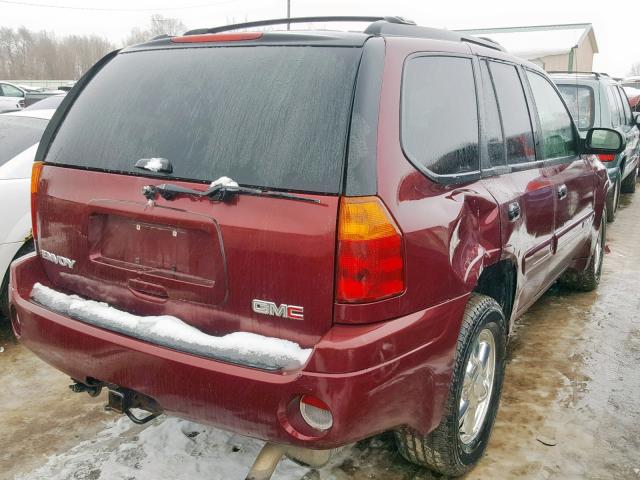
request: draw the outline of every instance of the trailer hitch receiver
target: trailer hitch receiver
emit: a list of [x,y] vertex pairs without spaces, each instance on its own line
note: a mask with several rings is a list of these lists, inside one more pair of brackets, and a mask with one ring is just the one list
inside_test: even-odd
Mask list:
[[[137,424],[145,424],[161,415],[163,411],[159,404],[152,398],[131,390],[123,388],[109,388],[108,397],[108,402],[104,409],[110,411],[114,411],[126,415],[133,422]],[[149,414],[141,418],[132,412],[134,408],[146,411]]]

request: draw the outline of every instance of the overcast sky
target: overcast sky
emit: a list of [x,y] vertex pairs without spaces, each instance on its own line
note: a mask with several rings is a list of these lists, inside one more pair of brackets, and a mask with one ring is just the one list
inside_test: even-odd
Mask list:
[[[640,61],[640,2],[636,0],[532,0],[449,0],[441,1],[413,0],[291,0],[292,16],[329,15],[400,15],[416,21],[419,25],[457,29],[592,22],[594,27],[600,53],[595,56],[594,69],[618,76],[625,76],[634,62]],[[156,13],[180,19],[189,28],[222,25],[230,22],[282,17],[286,16],[286,0],[112,0],[108,1],[76,0],[0,0],[0,26],[17,27],[22,25],[35,30],[46,29],[60,35],[93,33],[104,36],[120,45],[133,27],[146,25],[151,14]],[[52,5],[57,8],[48,8],[40,5]]]

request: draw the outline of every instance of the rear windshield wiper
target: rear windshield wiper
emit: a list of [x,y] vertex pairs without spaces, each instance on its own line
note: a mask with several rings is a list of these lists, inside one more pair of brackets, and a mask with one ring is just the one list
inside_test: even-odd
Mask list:
[[217,184],[204,191],[195,190],[171,184],[162,184],[157,186],[151,185],[144,186],[141,193],[149,200],[155,200],[159,194],[164,200],[172,200],[180,196],[206,197],[215,201],[225,201],[232,196],[236,194],[240,194],[278,198],[314,203],[320,203],[320,200],[301,196],[289,193],[230,185]]

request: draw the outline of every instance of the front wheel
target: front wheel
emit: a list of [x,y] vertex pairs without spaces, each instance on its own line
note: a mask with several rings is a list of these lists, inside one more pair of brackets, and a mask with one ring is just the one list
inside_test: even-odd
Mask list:
[[606,206],[607,210],[607,222],[611,223],[615,220],[619,203],[620,192],[621,186],[620,177],[615,182],[612,192],[608,195],[607,200]]
[[485,295],[473,294],[466,307],[460,334],[458,339],[452,380],[442,419],[438,427],[425,436],[405,427],[395,432],[396,440],[400,453],[408,460],[445,475],[458,476],[470,470],[481,457],[487,445],[498,408],[505,366],[506,338],[506,321],[501,308],[495,300]]
[[600,281],[603,263],[606,240],[606,212],[603,212],[600,228],[594,249],[588,266],[586,270],[579,272],[572,270],[566,271],[560,279],[560,283],[572,289],[586,292],[595,290],[598,286]]
[[621,192],[627,194],[634,193],[636,189],[636,185],[638,176],[638,167],[636,167],[633,172],[628,175],[624,180],[621,185]]

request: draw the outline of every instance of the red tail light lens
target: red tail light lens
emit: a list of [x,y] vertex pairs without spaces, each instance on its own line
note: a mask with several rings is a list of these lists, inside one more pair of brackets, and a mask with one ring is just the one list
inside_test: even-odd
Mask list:
[[37,197],[42,169],[43,167],[43,162],[34,162],[32,167],[31,186],[30,190],[31,194],[31,207],[32,229],[32,234],[35,241],[37,242]]
[[597,155],[600,161],[605,162],[614,161],[615,159],[615,155],[613,154],[599,154]]
[[402,293],[405,287],[404,280],[404,258],[402,236],[398,228],[379,198],[375,197],[343,197],[341,201],[338,234],[338,250],[336,296],[338,302],[354,303],[369,302],[386,298]]

